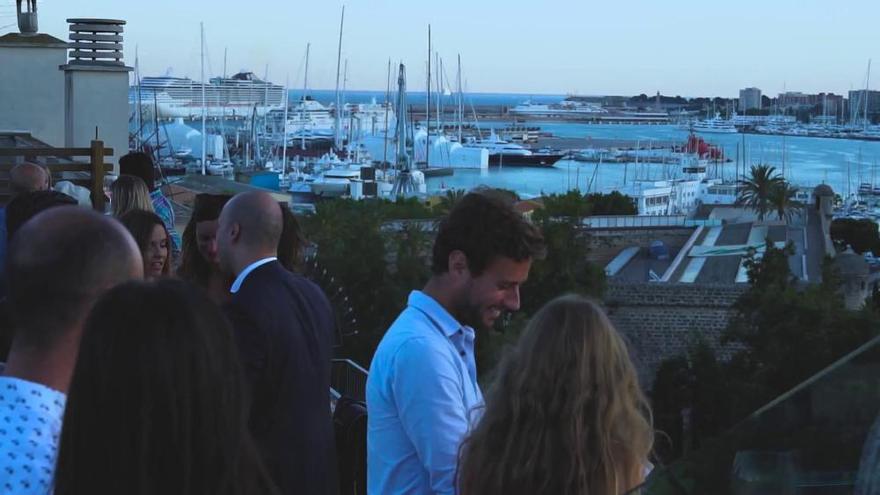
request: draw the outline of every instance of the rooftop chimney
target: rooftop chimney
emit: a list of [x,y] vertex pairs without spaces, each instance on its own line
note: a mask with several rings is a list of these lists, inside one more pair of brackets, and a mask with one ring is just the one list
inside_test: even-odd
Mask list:
[[60,67],[65,76],[65,147],[87,147],[96,134],[115,152],[110,162],[114,163],[128,151],[128,129],[129,107],[128,99],[130,67],[125,66],[123,59],[123,20],[80,18],[66,19],[69,24],[68,62]]
[[68,19],[70,36],[68,65],[113,66],[123,67],[123,33],[125,22],[124,20],[73,18],[75,19]]
[[20,33],[24,35],[32,35],[37,34],[38,30],[37,13],[36,0],[26,0],[26,10],[22,11],[22,7],[23,0],[16,0],[17,8],[17,17]]

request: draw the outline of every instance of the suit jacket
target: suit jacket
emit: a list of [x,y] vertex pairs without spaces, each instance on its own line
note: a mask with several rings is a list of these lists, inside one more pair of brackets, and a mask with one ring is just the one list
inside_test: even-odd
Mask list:
[[330,371],[334,324],[330,303],[320,288],[306,279],[287,271],[276,260],[255,269],[246,277],[238,292],[233,295],[226,308],[234,329],[250,391],[250,428],[270,473],[283,494],[334,494],[338,492],[334,438],[329,406]]

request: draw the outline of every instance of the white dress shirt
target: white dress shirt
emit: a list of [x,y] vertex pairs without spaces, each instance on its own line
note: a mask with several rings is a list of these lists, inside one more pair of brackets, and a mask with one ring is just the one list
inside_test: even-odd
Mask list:
[[256,261],[247,266],[237,277],[230,288],[230,293],[236,294],[248,275],[257,268],[263,265],[277,260],[277,257],[268,257]]

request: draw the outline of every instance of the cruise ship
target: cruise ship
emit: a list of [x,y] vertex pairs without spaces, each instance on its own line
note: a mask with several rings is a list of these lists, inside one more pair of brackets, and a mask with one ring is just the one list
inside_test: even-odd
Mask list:
[[[240,72],[229,78],[214,77],[204,87],[204,105],[207,116],[212,118],[223,117],[228,118],[252,116],[255,108],[258,115],[262,115],[274,109],[282,109],[284,100],[283,87],[257,78],[252,72]],[[142,78],[139,86],[130,87],[129,98],[131,106],[136,105],[139,93],[141,106],[150,115],[155,107],[158,118],[165,119],[181,118],[188,119],[200,118],[202,114],[203,100],[201,83],[187,78],[164,76]]]
[[574,119],[595,117],[609,112],[599,105],[592,103],[570,100],[563,100],[562,102],[554,104],[535,104],[529,101],[511,108],[510,113],[514,115],[518,115],[526,117],[536,117],[567,118]]

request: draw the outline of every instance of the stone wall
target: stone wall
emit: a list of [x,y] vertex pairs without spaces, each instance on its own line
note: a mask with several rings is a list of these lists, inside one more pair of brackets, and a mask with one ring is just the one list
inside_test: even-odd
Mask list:
[[627,338],[639,372],[639,377],[644,388],[651,389],[657,368],[663,360],[686,353],[688,347],[698,336],[702,336],[719,354],[722,359],[729,357],[734,348],[730,346],[720,346],[719,339],[733,314],[732,307],[738,298],[747,288],[745,284],[731,285],[667,284],[653,283],[627,283],[611,282],[607,287],[604,301],[609,315],[618,330]]

